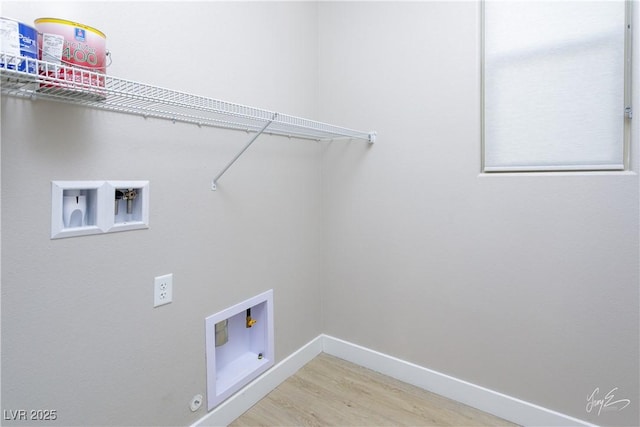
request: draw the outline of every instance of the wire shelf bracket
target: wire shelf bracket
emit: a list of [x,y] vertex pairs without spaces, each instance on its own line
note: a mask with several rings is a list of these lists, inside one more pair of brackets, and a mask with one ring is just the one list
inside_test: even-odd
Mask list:
[[213,180],[211,188],[216,189],[217,181],[260,135],[266,134],[318,141],[351,140],[355,139],[375,143],[376,132],[365,132],[248,106],[163,88],[120,78],[81,68],[68,66],[21,56],[0,51],[0,86],[2,95],[32,100],[51,100],[105,110],[167,120],[178,122],[195,124],[200,127],[216,127],[256,133],[240,152]]
[[266,129],[270,126],[277,117],[279,113],[274,113],[272,119],[267,122],[249,141],[233,159],[215,176],[212,182],[211,188],[213,191],[217,190],[217,182],[224,174],[240,157],[255,141],[258,137],[264,133]]

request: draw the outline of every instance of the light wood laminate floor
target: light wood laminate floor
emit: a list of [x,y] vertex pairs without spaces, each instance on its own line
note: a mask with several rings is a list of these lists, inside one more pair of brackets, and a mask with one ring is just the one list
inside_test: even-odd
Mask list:
[[322,353],[279,386],[232,423],[232,427],[253,426],[516,426],[504,420],[451,400],[335,357]]

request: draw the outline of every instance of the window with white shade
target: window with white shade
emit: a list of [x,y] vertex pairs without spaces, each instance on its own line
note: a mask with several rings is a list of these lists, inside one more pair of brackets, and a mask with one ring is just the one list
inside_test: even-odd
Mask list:
[[626,166],[626,144],[630,115],[630,22],[630,3],[626,1],[488,1],[483,2],[483,168],[485,172],[569,170],[623,170]]

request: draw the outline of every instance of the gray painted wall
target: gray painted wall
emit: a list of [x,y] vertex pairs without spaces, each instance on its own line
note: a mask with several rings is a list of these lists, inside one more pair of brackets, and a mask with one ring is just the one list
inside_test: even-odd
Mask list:
[[[636,173],[590,173],[481,176],[479,37],[479,5],[472,2],[351,3],[320,3],[320,103],[323,121],[340,119],[356,127],[375,127],[380,139],[371,149],[358,144],[330,146],[325,153],[323,191],[325,237],[324,329],[326,333],[591,422],[604,425],[637,425],[639,420],[638,179]],[[586,413],[587,397],[599,386],[602,396],[616,386],[615,398],[629,398],[633,404],[619,412]]]
[[[269,289],[274,289],[276,356],[277,362],[321,333],[320,307],[321,157],[318,143],[264,136],[220,179],[217,193],[210,190],[211,179],[251,137],[245,133],[179,124],[46,102],[2,98],[2,409],[57,409],[59,425],[185,425],[203,416],[207,410],[189,411],[192,396],[205,393],[204,317]],[[3,2],[2,15],[26,21],[45,16],[63,17],[92,25],[106,33],[114,62],[108,73],[167,87],[309,117],[317,116],[317,15],[314,3],[183,3],[76,2],[63,4]],[[150,229],[50,241],[51,180],[150,179]],[[174,273],[174,303],[153,309],[153,277]]]
[[[638,419],[638,176],[634,173],[480,176],[480,154],[478,6],[474,3],[225,3],[221,2],[67,3],[3,2],[2,15],[28,21],[43,16],[65,17],[92,25],[106,32],[114,61],[108,73],[167,87],[380,132],[379,142],[373,148],[359,142],[322,144],[265,136],[222,178],[217,193],[209,192],[210,180],[248,138],[242,133],[191,126],[48,103],[2,99],[2,409],[58,409],[60,425],[185,425],[204,415],[204,408],[194,414],[187,408],[192,395],[205,392],[204,317],[271,287],[275,292],[276,357],[279,361],[322,331],[523,399],[603,425],[634,425]],[[69,179],[148,179],[151,183],[151,229],[50,241],[50,181]],[[597,387],[633,401],[620,413],[586,414],[586,397]],[[153,276],[174,272],[174,303],[152,309]],[[190,67],[180,68],[179,58],[198,58]]]

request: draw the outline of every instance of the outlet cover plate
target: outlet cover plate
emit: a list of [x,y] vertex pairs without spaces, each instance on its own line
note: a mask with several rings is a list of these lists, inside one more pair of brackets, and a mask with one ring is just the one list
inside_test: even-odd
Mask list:
[[167,274],[161,276],[155,277],[154,282],[154,307],[156,307],[167,304],[172,302],[172,297],[173,291],[172,287],[173,283],[173,274]]

